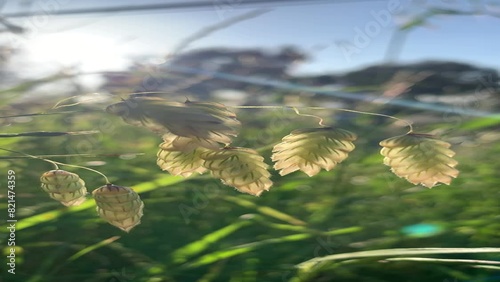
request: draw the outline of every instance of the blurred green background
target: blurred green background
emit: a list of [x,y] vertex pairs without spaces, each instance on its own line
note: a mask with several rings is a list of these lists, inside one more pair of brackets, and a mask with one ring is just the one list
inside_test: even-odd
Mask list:
[[[43,172],[53,169],[50,163],[3,151],[1,164],[5,187],[7,170],[14,170],[17,176],[16,201],[18,222],[16,234],[17,252],[16,274],[4,281],[208,281],[455,281],[490,281],[498,271],[493,264],[486,268],[481,263],[392,261],[383,261],[380,257],[351,259],[322,264],[307,271],[298,271],[297,264],[315,257],[368,250],[425,247],[456,248],[495,247],[500,243],[498,172],[499,135],[493,127],[484,125],[484,119],[464,119],[449,136],[457,153],[460,175],[450,186],[440,186],[430,189],[412,185],[394,175],[383,164],[378,145],[380,140],[406,132],[405,128],[394,126],[391,120],[376,122],[368,116],[350,114],[347,121],[328,119],[327,123],[354,131],[359,135],[355,149],[347,160],[333,170],[310,178],[300,172],[281,177],[273,171],[274,186],[260,197],[242,194],[206,175],[184,179],[168,175],[156,166],[156,155],[161,138],[142,128],[127,125],[117,117],[107,115],[99,105],[85,106],[72,106],[73,113],[34,116],[29,118],[9,118],[11,125],[4,128],[4,132],[60,131],[97,130],[96,134],[71,136],[0,138],[0,146],[29,154],[52,156],[48,158],[65,163],[91,167],[107,175],[113,183],[134,188],[140,194],[145,206],[142,223],[127,234],[98,218],[91,198],[80,207],[67,208],[50,198],[40,188],[39,178]],[[260,149],[269,164],[270,146],[293,129],[316,125],[315,119],[297,116],[292,110],[236,109],[244,128],[233,144]],[[86,181],[89,191],[105,184],[104,179],[97,174],[81,169],[64,166],[60,168],[77,173]],[[499,260],[499,253],[489,254],[464,254],[425,256],[434,258]],[[448,121],[418,126],[425,131],[448,128]],[[37,105],[22,111],[35,112],[44,109]],[[1,206],[5,209],[7,200],[4,196]],[[44,105],[58,102],[46,100]],[[1,245],[6,246],[5,236]]]
[[[236,28],[231,40],[244,46],[231,45],[225,34],[201,45],[187,46],[214,33],[227,30],[251,18],[257,29],[266,31],[268,18],[258,22],[265,11],[238,10],[238,0],[225,8],[227,13],[213,24],[185,25],[191,33],[183,32],[167,58],[136,57],[123,69],[85,69],[82,65],[40,63],[22,64],[23,48],[2,42],[0,72],[0,148],[11,150],[72,165],[83,166],[102,172],[116,185],[131,187],[139,193],[145,205],[142,222],[127,234],[98,218],[92,197],[80,206],[68,208],[53,200],[40,188],[40,175],[54,168],[50,163],[0,149],[0,196],[1,218],[7,215],[7,172],[12,169],[16,175],[16,275],[8,274],[8,223],[1,221],[0,248],[2,252],[0,281],[44,282],[49,281],[116,282],[199,281],[288,281],[292,282],[355,281],[500,281],[500,251],[481,252],[479,248],[500,246],[500,116],[498,64],[490,57],[493,66],[468,58],[480,54],[489,56],[494,45],[473,41],[488,48],[462,53],[464,46],[443,46],[465,59],[428,54],[400,61],[404,48],[419,48],[430,39],[419,33],[428,22],[441,17],[464,20],[456,29],[467,26],[470,19],[498,18],[497,8],[476,9],[477,1],[459,7],[447,1],[414,1],[401,16],[407,20],[402,24],[390,24],[391,32],[382,33],[389,43],[383,46],[375,39],[363,52],[379,50],[386,53],[384,60],[342,62],[343,71],[328,71],[319,66],[330,63],[322,60],[313,73],[295,73],[293,68],[330,49],[316,46],[316,53],[293,44],[285,46],[279,42],[250,45]],[[269,164],[274,186],[257,198],[241,193],[206,174],[185,179],[168,175],[156,165],[156,154],[162,138],[144,128],[132,126],[105,112],[106,106],[127,98],[131,93],[147,93],[178,102],[187,100],[221,102],[237,113],[243,129],[232,145],[257,149]],[[382,162],[379,141],[408,132],[405,124],[386,117],[348,112],[343,109],[390,115],[412,122],[416,132],[435,134],[452,145],[461,175],[448,186],[442,185],[430,189],[413,185],[397,177]],[[345,161],[330,172],[323,171],[312,178],[298,172],[282,177],[271,168],[271,147],[294,129],[318,126],[318,119],[298,115],[288,106],[298,106],[303,114],[315,114],[325,119],[325,124],[357,133],[356,148]],[[59,168],[76,173],[85,181],[89,192],[105,184],[103,177],[91,171],[69,166]],[[26,27],[11,15],[0,22],[8,36],[25,36]],[[293,38],[310,47],[315,43],[306,28]],[[479,35],[496,44],[496,37],[465,29],[457,37]],[[307,22],[315,17],[314,13],[299,21],[291,9],[287,22]],[[161,49],[165,40],[162,36],[154,45]],[[85,25],[69,17],[70,26]],[[72,40],[63,31],[61,44]],[[384,9],[386,2],[365,11]],[[242,106],[273,106],[260,109],[242,108]],[[345,7],[353,13],[363,6]],[[337,11],[335,15],[350,17],[350,13]],[[336,36],[322,34],[323,42]],[[148,27],[133,26],[145,34]],[[327,257],[320,263],[302,263]],[[37,69],[55,66],[56,71]],[[442,248],[432,252],[421,248]],[[366,16],[355,14],[365,23]],[[42,49],[40,42],[31,49]],[[253,28],[243,25],[251,35]],[[307,109],[320,106],[326,110]]]

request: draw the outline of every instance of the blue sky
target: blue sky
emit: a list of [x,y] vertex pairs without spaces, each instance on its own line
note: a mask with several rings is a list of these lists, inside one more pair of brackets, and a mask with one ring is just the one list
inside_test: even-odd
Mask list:
[[[386,0],[343,3],[336,1],[303,5],[273,5],[271,11],[260,16],[237,24],[216,32],[192,44],[189,48],[224,47],[247,48],[260,47],[276,50],[281,46],[294,45],[311,55],[312,60],[297,67],[296,73],[310,73],[341,72],[383,62],[391,38],[398,25],[420,11],[423,6],[416,5],[449,7],[470,10],[472,1],[462,0]],[[233,4],[221,10],[215,6],[201,11],[146,11],[135,13],[88,15],[50,16],[44,19],[17,18],[10,21],[31,29],[29,34],[16,38],[11,35],[1,34],[0,39],[5,43],[13,42],[23,50],[24,56],[16,63],[32,72],[54,70],[66,66],[77,64],[85,71],[117,70],[126,66],[131,59],[143,56],[160,58],[169,52],[184,38],[203,28],[220,22],[224,19],[238,15],[251,10],[237,5],[239,0],[234,0]],[[411,30],[405,38],[397,62],[412,62],[429,59],[462,61],[499,69],[498,51],[500,47],[500,19],[486,16],[436,16],[425,26]],[[57,9],[68,9],[131,4],[166,3],[173,1],[99,1],[53,0],[57,5]],[[40,5],[49,1],[8,1],[3,8],[3,13],[40,9]],[[500,5],[485,5],[496,1],[475,1],[488,11],[500,13]],[[18,4],[33,2],[31,6]],[[376,15],[383,15],[378,21]]]

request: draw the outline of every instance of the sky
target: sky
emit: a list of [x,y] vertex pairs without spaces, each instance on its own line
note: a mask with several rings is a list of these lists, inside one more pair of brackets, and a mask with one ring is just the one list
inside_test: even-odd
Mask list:
[[[215,32],[194,42],[185,50],[211,47],[262,48],[275,51],[284,46],[296,46],[311,56],[311,60],[298,66],[294,71],[298,74],[339,73],[393,60],[399,63],[417,62],[423,60],[451,60],[500,69],[498,55],[500,48],[500,18],[482,15],[450,16],[435,16],[424,25],[412,29],[403,36],[397,32],[399,26],[408,21],[428,7],[450,7],[463,10],[479,9],[483,12],[500,14],[500,1],[474,0],[420,0],[344,1],[333,0],[329,1],[311,1],[307,4],[277,4],[260,6],[271,10],[261,15]],[[63,68],[77,65],[82,71],[88,72],[124,69],[135,59],[159,62],[184,39],[204,28],[253,10],[259,6],[245,7],[239,4],[242,0],[213,0],[214,5],[201,10],[155,11],[145,11],[130,13],[67,15],[63,16],[47,15],[23,18],[8,18],[9,13],[21,11],[40,11],[45,4],[45,9],[60,10],[158,3],[182,2],[177,0],[165,1],[154,0],[140,1],[124,0],[120,1],[74,0],[25,0],[21,1],[7,1],[1,10],[9,21],[28,30],[27,34],[15,35],[6,32],[0,33],[0,44],[10,45],[20,49],[20,55],[10,64],[26,76],[36,76]],[[391,38],[396,34],[401,47],[400,52],[390,52]]]

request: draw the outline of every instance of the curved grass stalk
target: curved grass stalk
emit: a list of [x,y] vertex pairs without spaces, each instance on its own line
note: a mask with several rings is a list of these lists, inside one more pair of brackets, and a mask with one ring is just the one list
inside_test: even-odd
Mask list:
[[62,111],[60,112],[56,112],[52,113],[48,112],[34,113],[22,114],[14,115],[0,116],[0,118],[8,118],[25,117],[36,116],[55,115],[62,114],[75,113],[84,112],[82,111]]
[[1,148],[0,149],[6,151],[23,155],[31,158],[40,160],[48,162],[54,165],[55,169],[57,170],[59,169],[59,165],[63,166],[67,166],[84,169],[98,174],[102,176],[105,180],[106,184],[110,184],[111,183],[106,175],[96,170],[86,167],[77,165],[73,165],[55,161],[43,158],[28,154],[12,150]]
[[67,259],[67,262],[71,262],[75,260],[76,260],[84,255],[89,253],[97,249],[108,245],[117,240],[121,238],[121,236],[113,236],[111,237],[103,240],[92,245],[86,247],[77,252]]
[[377,116],[388,118],[405,123],[409,130],[407,134],[413,132],[413,128],[412,123],[408,121],[403,119],[388,115],[376,113],[362,111],[339,108],[315,107],[317,106],[311,107],[303,107],[281,106],[227,106],[232,108],[241,109],[291,109],[295,111],[298,115],[303,116],[307,116],[314,117],[320,119],[320,125],[323,125],[323,119],[317,116],[313,115],[301,114],[298,109],[315,110],[332,110],[339,111],[348,112],[366,115]]
[[74,106],[80,104],[80,102],[76,102],[71,104],[61,105],[59,105],[63,103],[62,102],[70,100],[78,97],[82,95],[75,95],[73,96],[72,96],[62,99],[57,102],[56,103],[51,109],[55,109],[67,107]]
[[99,131],[95,130],[92,130],[88,131],[82,131],[66,132],[40,131],[32,132],[10,133],[4,133],[0,134],[0,138],[21,137],[52,137],[70,135],[87,135],[99,133]]
[[[310,110],[333,110],[354,113],[366,115],[377,116],[388,118],[405,123],[409,129],[408,133],[413,133],[413,128],[411,122],[406,120],[389,115],[369,112],[363,111],[354,110],[342,108],[315,107],[307,107],[285,106],[227,106],[232,108],[241,109],[292,109],[297,115],[302,116],[313,117],[319,119],[319,126],[325,126],[323,118],[316,115],[300,113],[299,109]],[[72,106],[80,104],[80,102],[66,105],[59,106],[60,102],[72,99],[79,96],[72,96],[61,100],[56,103],[52,109],[55,109],[65,107]],[[167,94],[170,92],[160,91],[150,91],[148,92],[138,92],[130,93],[129,96],[138,95],[161,94]],[[182,89],[175,89],[180,91]]]
[[321,257],[314,258],[296,265],[300,268],[309,269],[322,262],[329,262],[355,259],[359,258],[380,257],[388,257],[412,255],[422,255],[445,254],[462,254],[485,253],[500,253],[500,248],[483,247],[485,248],[404,248],[388,249],[365,251],[337,254]]
[[[32,155],[38,158],[45,158],[68,157],[117,157],[125,155],[133,156],[131,155],[137,156],[144,155],[144,153],[134,153],[114,154],[89,154],[85,153],[87,154],[66,154],[46,155]],[[0,160],[18,159],[29,158],[34,158],[31,156],[27,156],[21,155],[23,156],[0,156]]]
[[385,261],[406,261],[427,262],[448,263],[458,263],[473,264],[494,265],[500,265],[500,261],[484,260],[462,259],[446,259],[434,258],[412,257],[406,257],[404,258],[393,258],[385,259]]
[[471,267],[476,268],[486,269],[493,270],[498,270],[496,271],[500,270],[500,267],[496,266],[488,265],[475,265]]
[[96,100],[95,98],[91,98],[84,101],[76,102],[70,104],[66,104],[60,105],[63,103],[61,102],[67,101],[72,99],[77,98],[81,96],[87,95],[88,94],[85,94],[81,95],[76,95],[65,98],[58,101],[51,109],[51,110],[68,107],[75,106],[83,103],[84,102],[93,101],[91,100]]
[[296,107],[292,107],[292,108],[295,112],[297,115],[301,116],[317,118],[319,120],[318,124],[323,127],[326,126],[323,122],[324,122],[324,119],[316,115],[308,114],[306,114],[300,113],[299,109]]

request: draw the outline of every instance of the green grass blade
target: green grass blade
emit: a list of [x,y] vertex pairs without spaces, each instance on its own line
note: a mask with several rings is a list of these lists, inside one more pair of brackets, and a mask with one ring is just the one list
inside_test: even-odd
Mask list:
[[299,225],[301,226],[286,224],[276,223],[270,222],[265,219],[268,219],[256,214],[252,219],[257,223],[261,224],[267,227],[275,229],[280,230],[292,231],[298,233],[308,233],[315,234],[320,236],[329,235],[336,235],[357,232],[361,231],[363,229],[360,227],[351,227],[333,230],[331,231],[325,231],[309,228],[305,226]]
[[184,268],[193,268],[213,263],[233,257],[242,254],[249,252],[253,250],[252,248],[240,248],[238,249],[232,249],[221,251],[220,251],[205,255],[198,259],[186,265]]
[[84,255],[104,246],[108,245],[117,240],[122,236],[114,236],[107,239],[101,241],[95,244],[89,246],[79,251],[70,257],[68,258],[68,262],[72,262],[72,261],[76,260]]
[[249,221],[238,221],[234,223],[224,227],[204,236],[201,239],[184,246],[176,250],[172,254],[172,256],[174,263],[182,263],[186,262],[189,258],[206,250],[208,247],[226,237],[243,227],[250,225],[252,223]]
[[464,124],[460,126],[461,129],[466,130],[474,130],[481,129],[493,126],[500,124],[500,114],[496,115],[494,115],[487,117],[477,118],[470,121],[465,122]]
[[[235,246],[222,251],[218,251],[205,255],[194,261],[190,263],[185,267],[189,268],[193,268],[209,264],[232,257],[252,251],[258,248],[270,245],[281,243],[300,241],[308,239],[312,237],[316,236],[316,234],[310,233],[303,233],[299,234],[295,234],[253,242]],[[362,230],[360,227],[350,227],[346,228],[340,229],[324,232],[324,235],[329,235],[331,236],[358,232]]]
[[222,199],[234,203],[243,207],[248,208],[254,209],[265,215],[287,222],[293,225],[306,225],[305,222],[292,216],[279,211],[270,207],[264,206],[260,206],[250,201],[241,198],[230,196],[226,196]]
[[421,255],[444,254],[479,253],[500,253],[500,248],[492,248],[487,247],[483,248],[411,248],[391,249],[387,249],[346,253],[331,255],[323,257],[317,257],[299,264],[298,268],[310,268],[321,262],[341,260],[347,260],[359,258],[378,257],[404,256],[407,255]]
[[220,251],[217,251],[203,256],[187,265],[187,268],[193,268],[209,264],[232,257],[252,251],[260,247],[267,245],[279,243],[298,241],[307,239],[313,236],[312,234],[294,234],[277,238],[273,238],[244,244],[232,247],[232,248]]

